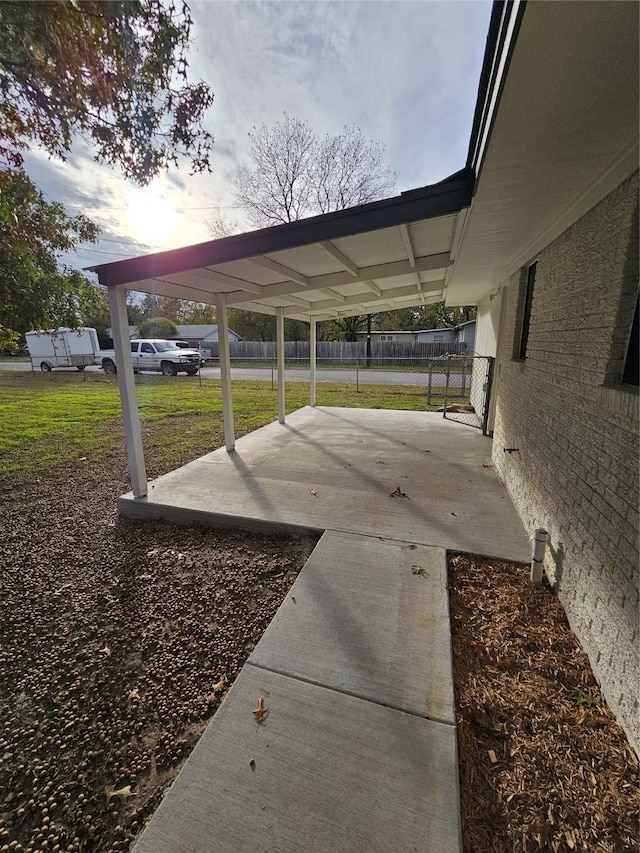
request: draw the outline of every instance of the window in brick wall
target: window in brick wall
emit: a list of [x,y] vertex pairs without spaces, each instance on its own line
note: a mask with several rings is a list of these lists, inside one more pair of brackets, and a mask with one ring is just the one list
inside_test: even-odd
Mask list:
[[639,386],[639,364],[640,360],[639,337],[639,297],[636,301],[634,317],[629,341],[627,349],[622,381],[627,384]]
[[537,262],[533,262],[528,268],[527,272],[521,330],[518,357],[523,360],[526,359],[528,341],[531,316],[531,312],[536,273]]

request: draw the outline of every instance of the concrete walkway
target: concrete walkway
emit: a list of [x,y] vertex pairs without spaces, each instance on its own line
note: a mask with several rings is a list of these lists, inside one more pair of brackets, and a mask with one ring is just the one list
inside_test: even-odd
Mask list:
[[[404,851],[459,853],[461,846],[454,705],[445,550],[465,550],[514,560],[528,560],[528,537],[491,466],[489,441],[476,431],[429,413],[305,408],[288,416],[286,425],[272,424],[239,440],[236,452],[217,451],[153,482],[148,499],[121,498],[121,514],[256,529],[325,531],[275,617],[135,847],[135,853],[306,851],[317,853]],[[261,696],[269,713],[258,725],[252,712]]]

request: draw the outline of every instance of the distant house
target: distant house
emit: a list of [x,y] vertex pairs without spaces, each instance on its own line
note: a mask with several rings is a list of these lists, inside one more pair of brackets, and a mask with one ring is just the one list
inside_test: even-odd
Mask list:
[[[170,337],[169,340],[178,340],[185,341],[194,347],[206,350],[211,343],[218,343],[219,339],[218,334],[218,327],[215,323],[205,325],[177,325],[177,334]],[[233,330],[229,329],[228,332],[229,341],[234,342],[242,339]],[[128,328],[129,334],[129,338],[134,338],[138,335],[137,326],[131,324]],[[107,328],[106,333],[111,339],[112,335],[111,328]]]
[[[412,331],[396,330],[388,331],[371,331],[371,343],[378,343],[393,342],[396,343],[414,343],[416,333]],[[366,340],[367,336],[367,332],[361,332],[357,334],[359,340]]]
[[[210,349],[209,345],[213,343],[219,343],[218,326],[214,324],[207,325],[177,325],[177,334],[169,338],[175,340],[183,340],[195,347],[204,350]],[[241,341],[241,337],[229,328],[228,333],[229,342]]]
[[[475,344],[476,320],[470,320],[453,327],[445,327],[433,329],[410,331],[405,330],[371,331],[371,343],[383,343],[387,342],[404,343],[465,343],[467,351],[474,352]],[[359,340],[366,340],[367,332],[358,333]]]
[[459,343],[464,343],[468,352],[475,352],[476,326],[476,320],[474,319],[458,324],[455,328],[456,336],[455,340]]
[[414,333],[414,339],[416,343],[451,343],[457,341],[455,328],[449,327],[444,327],[436,329],[420,330]]

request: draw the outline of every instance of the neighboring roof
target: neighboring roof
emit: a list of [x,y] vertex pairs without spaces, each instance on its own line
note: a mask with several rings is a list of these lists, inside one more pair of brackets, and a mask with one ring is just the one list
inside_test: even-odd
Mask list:
[[473,174],[465,169],[437,184],[405,192],[396,197],[290,223],[170,251],[92,267],[102,284],[203,302],[213,302],[222,293],[228,306],[274,314],[279,306],[287,317],[321,320],[440,301],[461,210],[471,202]]
[[205,325],[176,325],[178,335],[199,338],[204,338],[216,332],[218,328],[216,324],[209,324]]
[[[128,325],[128,334],[130,338],[134,337],[137,333],[137,325]],[[105,330],[108,337],[112,337],[112,327],[109,327]]]

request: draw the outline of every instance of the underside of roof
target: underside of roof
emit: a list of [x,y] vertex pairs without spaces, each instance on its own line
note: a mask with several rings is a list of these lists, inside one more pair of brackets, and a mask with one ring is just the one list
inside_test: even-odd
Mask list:
[[445,292],[447,305],[477,304],[566,230],[638,168],[638,80],[639,4],[635,2],[547,2],[495,3],[477,108],[468,166],[478,175],[473,202],[467,213]]
[[473,173],[466,169],[438,184],[401,194],[397,197],[295,222],[166,252],[93,267],[102,284],[211,304],[223,293],[227,306],[270,314],[282,307],[285,317],[318,321],[441,301],[448,268],[452,262],[452,247],[457,235],[460,211],[470,204],[473,187]]

